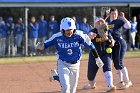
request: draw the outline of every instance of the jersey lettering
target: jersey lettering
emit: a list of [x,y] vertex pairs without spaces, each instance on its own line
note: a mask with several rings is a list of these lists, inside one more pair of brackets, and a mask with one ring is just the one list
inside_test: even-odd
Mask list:
[[73,49],[68,49],[67,51],[68,53],[66,54],[71,55],[73,53],[72,50]]
[[103,38],[96,38],[96,42],[104,42],[107,41]]
[[80,46],[78,42],[75,42],[71,43],[58,43],[58,46],[62,48],[66,48],[79,47]]

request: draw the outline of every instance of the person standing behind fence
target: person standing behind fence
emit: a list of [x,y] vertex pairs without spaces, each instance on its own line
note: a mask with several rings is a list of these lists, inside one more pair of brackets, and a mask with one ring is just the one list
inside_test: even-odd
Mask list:
[[80,30],[83,31],[84,34],[86,34],[91,30],[90,26],[87,22],[87,18],[85,17],[83,17],[82,22],[79,27]]
[[39,26],[38,35],[38,42],[44,42],[47,38],[47,22],[48,21],[44,20],[44,15],[40,15],[39,18],[39,20],[37,22]]
[[[82,24],[81,22],[79,28],[82,32],[83,31],[84,34],[88,34],[88,33],[91,29],[89,24],[87,22],[87,18],[85,17],[82,18]],[[84,50],[83,49],[83,53],[85,53],[89,51],[88,48],[83,46]]]
[[[44,15],[40,15],[39,18],[39,20],[37,22],[39,26],[38,35],[38,40],[36,41],[40,42],[44,42],[47,38],[47,22],[48,21],[44,20]],[[43,51],[38,51],[39,55],[41,53],[43,53],[43,52]],[[44,52],[44,54],[45,52],[44,50]]]
[[71,18],[75,21],[76,29],[79,30],[79,23],[77,21],[75,16],[74,16]]
[[59,32],[59,28],[58,23],[55,19],[55,16],[51,15],[53,16],[50,16],[50,21],[48,23],[48,28],[49,38],[54,34],[58,32]]
[[[49,38],[54,34],[58,32],[59,32],[59,28],[58,23],[55,19],[55,16],[53,15],[51,16],[50,17],[50,21],[48,23],[48,33],[49,37],[48,35]],[[49,50],[49,51],[51,54],[55,53],[55,48],[54,47],[50,47]]]
[[28,32],[29,30],[28,34],[29,40],[29,54],[30,56],[35,55],[36,55],[36,51],[35,47],[37,40],[38,36],[38,32],[39,28],[37,21],[36,23],[36,19],[33,15],[30,20],[29,27]]
[[15,24],[13,22],[13,17],[9,17],[6,24],[7,28],[7,38],[8,52],[8,56],[15,56],[15,51],[16,53],[15,49],[14,40],[15,40],[14,35]]
[[17,47],[17,53],[20,54],[22,53],[22,44],[21,46],[23,39],[23,38],[25,27],[23,22],[21,21],[23,21],[22,18],[18,18],[18,21],[16,25],[15,26],[15,35],[16,33],[15,40],[16,38],[15,42]]
[[5,55],[6,41],[6,25],[2,17],[0,17],[0,57],[4,57]]
[[131,23],[130,36],[130,40],[131,46],[130,50],[132,51],[133,50],[137,50],[137,48],[135,46],[135,39],[137,31],[137,20],[135,15],[130,22]]

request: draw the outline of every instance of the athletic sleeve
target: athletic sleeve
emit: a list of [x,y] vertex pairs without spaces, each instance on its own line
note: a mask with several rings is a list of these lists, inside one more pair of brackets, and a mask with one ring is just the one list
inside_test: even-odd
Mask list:
[[92,44],[91,40],[87,34],[82,33],[82,31],[76,31],[76,35],[77,33],[80,37],[80,42],[84,44],[84,46],[91,48],[89,49],[94,49],[95,47],[93,43]]
[[47,48],[51,46],[55,45],[56,39],[58,37],[62,35],[61,32],[56,34],[55,34],[50,38],[44,42],[45,49],[46,48]]

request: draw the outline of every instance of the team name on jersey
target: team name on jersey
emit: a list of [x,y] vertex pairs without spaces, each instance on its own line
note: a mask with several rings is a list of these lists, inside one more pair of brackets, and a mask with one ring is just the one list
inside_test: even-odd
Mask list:
[[68,48],[79,47],[81,45],[77,42],[68,43],[60,42],[62,43],[58,43],[58,46],[62,48]]
[[96,42],[105,42],[106,40],[107,39],[101,38],[96,38]]

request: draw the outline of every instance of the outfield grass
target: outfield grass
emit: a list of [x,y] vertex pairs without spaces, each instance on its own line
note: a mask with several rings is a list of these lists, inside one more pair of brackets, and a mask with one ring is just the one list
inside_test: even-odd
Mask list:
[[[0,58],[0,64],[4,64],[19,63],[24,63],[29,62],[27,63],[36,62],[51,62],[49,61],[53,62],[57,60],[57,57],[54,55],[50,56],[42,56],[28,57],[20,57],[6,58]],[[140,57],[140,51],[133,51],[131,52],[126,52],[125,57]],[[88,58],[88,54],[83,54],[82,60],[87,60]]]

